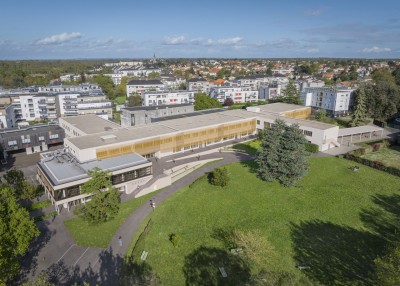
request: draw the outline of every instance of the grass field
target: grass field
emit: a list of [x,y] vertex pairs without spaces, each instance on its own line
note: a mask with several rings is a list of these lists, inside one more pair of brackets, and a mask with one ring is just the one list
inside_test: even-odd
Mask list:
[[[355,163],[341,158],[309,158],[311,168],[308,175],[297,188],[283,188],[276,183],[263,182],[255,176],[253,163],[246,162],[227,165],[231,180],[229,187],[223,188],[210,186],[205,177],[189,187],[183,189],[158,206],[152,217],[151,228],[140,244],[141,249],[135,251],[136,255],[144,250],[149,252],[146,262],[153,272],[160,277],[162,285],[244,285],[249,277],[252,270],[242,263],[240,256],[231,254],[219,234],[235,229],[244,231],[257,230],[273,245],[276,255],[269,259],[263,266],[271,270],[284,270],[299,276],[304,274],[323,285],[369,285],[373,262],[377,255],[381,255],[387,242],[393,240],[399,226],[400,178],[364,166],[356,173],[349,168]],[[175,248],[168,239],[171,233],[178,234],[181,238],[179,245]],[[308,270],[299,271],[295,266],[299,263],[306,263],[312,267]],[[222,278],[218,268],[223,266],[228,274],[228,278]]]
[[383,163],[384,165],[393,167],[398,168],[400,169],[400,146],[390,146],[392,147],[385,148],[381,148],[380,150],[373,152],[366,153],[366,154],[361,157],[363,157],[373,161],[379,161]]
[[137,208],[154,195],[154,192],[145,196],[135,199],[134,199],[121,203],[119,214],[112,220],[102,224],[96,225],[91,225],[79,217],[75,218],[65,221],[66,226],[73,238],[78,245],[85,246],[101,247],[103,248],[107,247],[113,236],[119,227]]
[[255,155],[257,151],[260,146],[260,140],[255,140],[249,142],[236,144],[232,146],[232,149],[239,150],[247,153],[251,155]]

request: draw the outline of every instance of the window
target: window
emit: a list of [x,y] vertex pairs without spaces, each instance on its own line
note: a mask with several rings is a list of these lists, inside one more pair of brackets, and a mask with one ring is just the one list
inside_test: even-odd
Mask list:
[[38,139],[40,141],[45,141],[45,140],[44,136],[39,136]]
[[48,137],[51,139],[55,139],[59,138],[59,135],[57,134],[53,134]]
[[260,124],[260,120],[257,120],[257,124],[259,125]]
[[312,137],[310,136],[312,136],[312,132],[310,131],[304,130],[304,135]]
[[29,143],[32,141],[28,138],[24,139],[22,139],[22,143]]
[[8,141],[8,146],[10,146],[17,145],[17,141],[15,140],[11,141]]

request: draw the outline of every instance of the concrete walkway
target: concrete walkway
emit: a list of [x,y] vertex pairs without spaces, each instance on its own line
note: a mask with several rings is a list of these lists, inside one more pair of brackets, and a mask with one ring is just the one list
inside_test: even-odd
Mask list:
[[[40,237],[35,241],[31,251],[24,257],[21,280],[37,277],[41,271],[46,270],[52,282],[58,285],[70,285],[76,282],[80,283],[84,281],[94,285],[115,285],[126,253],[130,242],[136,233],[140,225],[153,210],[147,201],[127,218],[117,231],[112,239],[108,248],[104,249],[92,247],[84,247],[76,245],[74,241],[64,226],[64,221],[73,217],[73,213],[64,211],[52,221],[45,221],[37,223],[41,233]],[[234,162],[251,159],[249,155],[238,152],[222,152],[217,145],[217,148],[202,149],[195,153],[183,154],[154,161],[154,177],[177,170],[182,166],[193,166],[209,162],[206,166],[197,168],[188,172],[181,178],[155,195],[153,199],[157,206],[169,197],[201,176],[217,167]],[[135,194],[125,194],[121,196],[122,201],[133,199]],[[154,181],[150,180],[143,188],[151,187]],[[214,161],[219,158],[223,160]]]

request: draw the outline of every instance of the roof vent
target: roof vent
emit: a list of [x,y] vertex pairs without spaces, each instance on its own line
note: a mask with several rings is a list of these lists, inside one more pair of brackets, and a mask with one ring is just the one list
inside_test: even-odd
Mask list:
[[110,140],[115,139],[118,137],[112,134],[110,135],[105,135],[100,137],[102,141],[106,141]]

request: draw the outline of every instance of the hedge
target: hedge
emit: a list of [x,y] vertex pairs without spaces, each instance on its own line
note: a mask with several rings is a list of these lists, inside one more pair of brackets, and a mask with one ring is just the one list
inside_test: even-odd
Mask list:
[[355,155],[350,153],[346,153],[344,157],[345,158],[370,167],[386,172],[393,175],[398,176],[400,177],[400,169],[393,167],[389,166],[385,166],[382,162],[376,160],[374,161],[364,158]]
[[315,144],[311,143],[306,143],[305,146],[305,150],[310,153],[318,153],[319,149],[319,146]]

